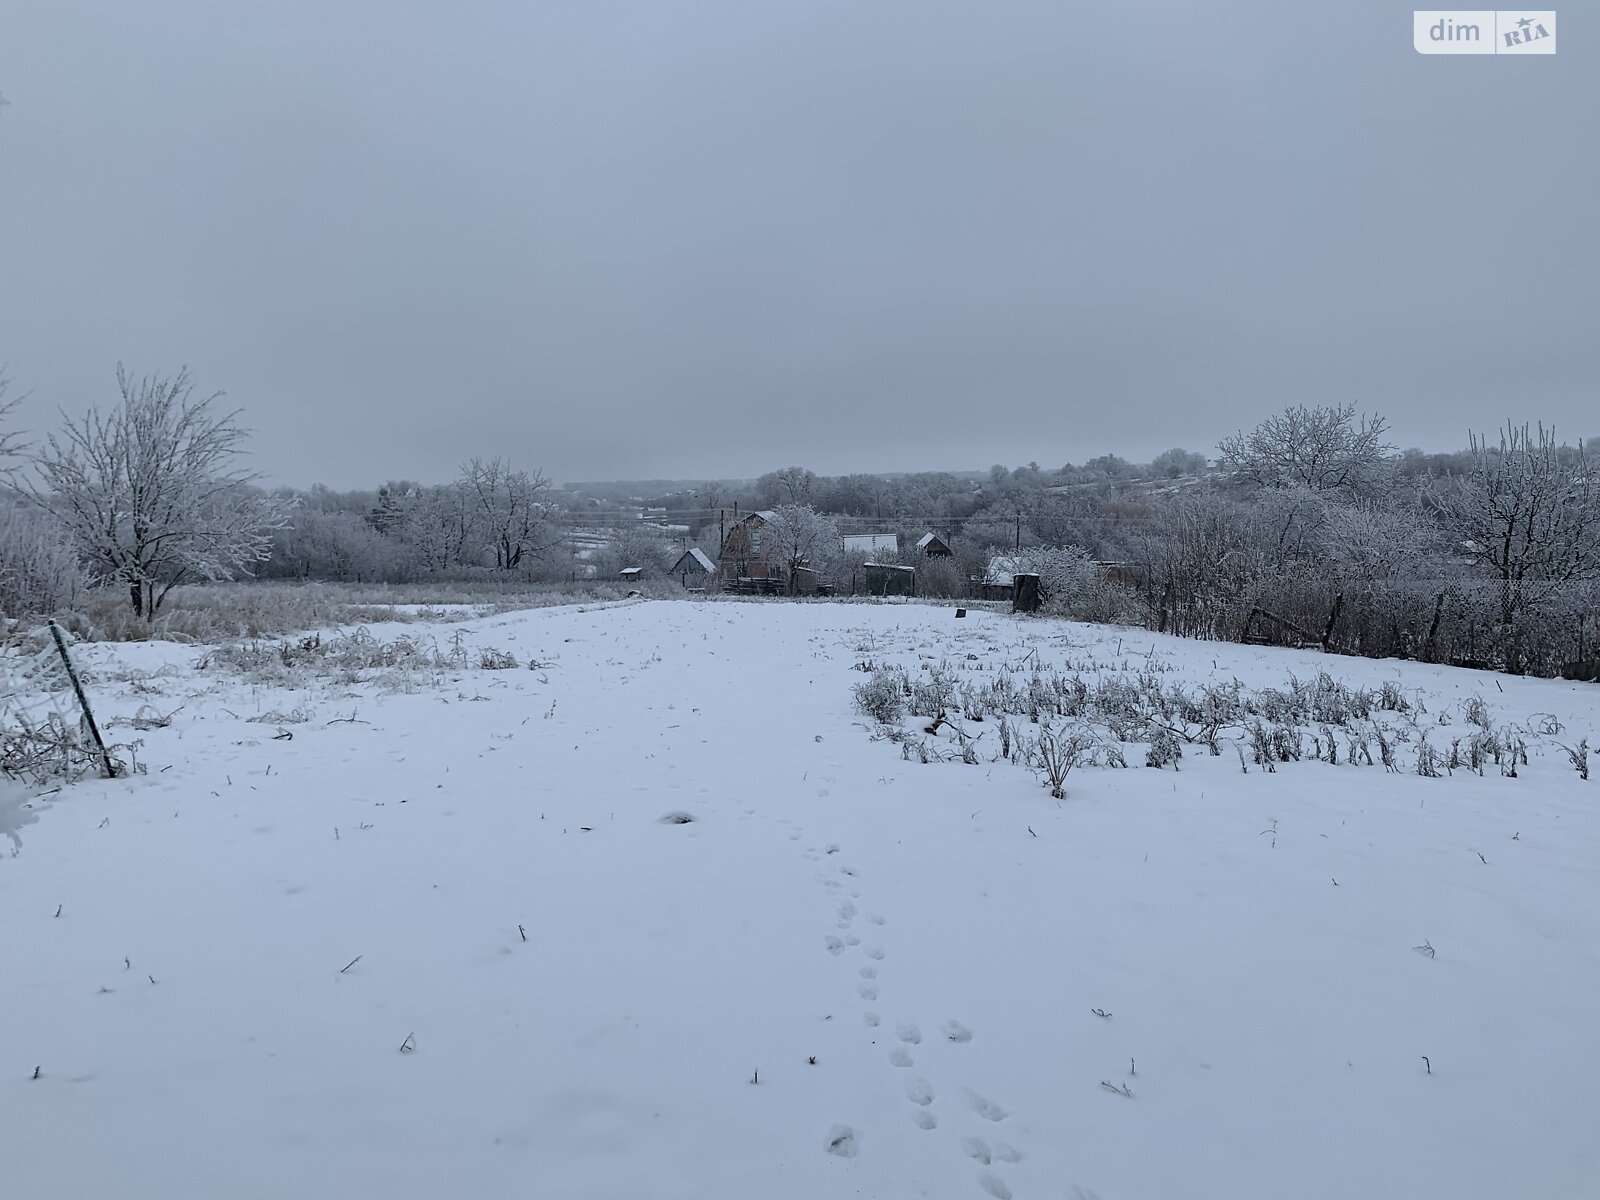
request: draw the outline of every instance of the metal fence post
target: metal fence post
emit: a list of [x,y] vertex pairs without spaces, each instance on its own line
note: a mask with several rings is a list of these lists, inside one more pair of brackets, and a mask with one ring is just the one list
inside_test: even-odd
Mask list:
[[114,778],[116,772],[93,715],[89,703],[69,654],[62,632],[58,624],[53,619],[49,621],[49,627],[86,721],[100,754],[105,778]]

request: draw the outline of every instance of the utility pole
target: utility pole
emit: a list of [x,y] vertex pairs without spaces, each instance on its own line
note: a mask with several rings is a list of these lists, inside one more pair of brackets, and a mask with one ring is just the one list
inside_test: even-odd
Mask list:
[[726,509],[719,509],[719,553],[725,545],[726,537],[725,527]]
[[1014,550],[1020,552],[1020,533],[1021,511],[1019,506],[1016,517],[1016,526]]

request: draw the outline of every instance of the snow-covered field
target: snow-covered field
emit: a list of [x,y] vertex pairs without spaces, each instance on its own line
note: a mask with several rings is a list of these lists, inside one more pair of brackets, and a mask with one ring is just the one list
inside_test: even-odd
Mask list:
[[[893,1198],[1572,1198],[1600,1196],[1600,780],[1582,782],[1557,742],[1600,741],[1600,687],[1228,645],[931,607],[680,602],[532,611],[440,626],[375,627],[372,634],[507,649],[529,670],[432,669],[370,681],[261,682],[176,645],[83,646],[102,719],[178,709],[168,726],[135,733],[145,776],[73,786],[38,807],[0,871],[0,1192],[9,1197],[184,1197]],[[1407,747],[1396,772],[1305,760],[1265,769],[1188,745],[1178,770],[1079,767],[1060,802],[1023,766],[996,760],[996,722],[972,723],[979,763],[920,763],[874,732],[851,699],[865,661],[921,673],[943,661],[977,679],[1003,663],[1273,688],[1323,672],[1363,688],[1398,682],[1426,725],[1459,732],[1476,697],[1499,725],[1533,730],[1519,773],[1418,778]]]

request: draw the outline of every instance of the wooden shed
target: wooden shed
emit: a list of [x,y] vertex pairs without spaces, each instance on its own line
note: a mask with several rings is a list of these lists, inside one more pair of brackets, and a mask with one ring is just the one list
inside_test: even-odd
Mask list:
[[684,587],[695,586],[703,586],[708,577],[716,574],[717,567],[703,551],[696,547],[685,552],[671,568],[671,574],[678,577]]
[[1000,555],[991,558],[983,576],[974,578],[978,598],[989,600],[1009,600],[1013,598],[1014,578],[1019,565],[1016,556]]
[[867,562],[862,565],[863,592],[869,595],[892,596],[915,596],[915,568],[908,566]]
[[922,536],[916,543],[916,552],[929,557],[952,557],[952,551],[944,541],[936,534],[930,531]]

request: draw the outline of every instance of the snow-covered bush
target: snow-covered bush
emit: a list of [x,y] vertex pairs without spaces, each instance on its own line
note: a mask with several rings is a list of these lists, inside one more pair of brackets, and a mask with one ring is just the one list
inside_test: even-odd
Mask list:
[[859,710],[880,724],[893,724],[905,716],[905,677],[897,671],[874,671],[866,681],[856,684],[854,688],[855,702]]
[[1135,603],[1131,592],[1107,579],[1104,568],[1081,546],[1027,548],[1015,557],[1015,572],[1039,575],[1043,611],[1049,614],[1096,622],[1132,621],[1135,617]]
[[74,606],[86,589],[86,581],[75,554],[61,527],[47,512],[35,506],[19,503],[0,506],[0,615],[16,618],[53,613]]

